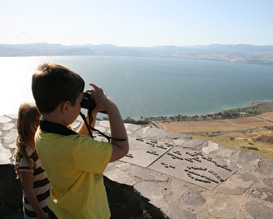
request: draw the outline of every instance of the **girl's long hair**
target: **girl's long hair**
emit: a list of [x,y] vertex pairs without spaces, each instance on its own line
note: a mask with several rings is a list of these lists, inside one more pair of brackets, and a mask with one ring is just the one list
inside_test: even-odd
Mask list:
[[33,162],[28,155],[26,151],[26,142],[30,141],[35,139],[34,138],[35,132],[39,124],[40,113],[39,112],[35,104],[29,103],[22,103],[20,107],[18,112],[17,129],[18,134],[16,139],[16,143],[17,147],[16,149],[13,157],[15,164],[14,168],[18,179],[20,177],[19,168],[20,156],[23,156],[32,170],[33,170],[33,166],[34,164]]

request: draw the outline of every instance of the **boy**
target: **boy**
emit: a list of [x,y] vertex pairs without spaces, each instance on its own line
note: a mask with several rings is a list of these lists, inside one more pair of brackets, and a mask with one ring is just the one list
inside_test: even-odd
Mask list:
[[69,69],[61,65],[50,63],[44,63],[32,77],[32,91],[37,106],[42,116],[41,122],[35,136],[35,142],[38,154],[51,183],[50,197],[48,202],[49,210],[49,216],[60,218],[110,218],[110,212],[102,175],[108,163],[120,159],[128,153],[129,147],[126,131],[118,109],[112,100],[104,93],[102,89],[94,84],[89,83],[93,88],[86,91],[91,93],[96,102],[96,106],[92,113],[93,122],[90,126],[94,127],[96,115],[100,111],[106,111],[108,115],[111,129],[111,137],[117,139],[127,139],[124,141],[111,140],[111,143],[101,142],[96,141],[88,137],[88,131],[84,124],[80,127],[77,133],[71,130],[69,126],[79,115],[81,108],[81,102],[83,97],[84,81],[80,76]]

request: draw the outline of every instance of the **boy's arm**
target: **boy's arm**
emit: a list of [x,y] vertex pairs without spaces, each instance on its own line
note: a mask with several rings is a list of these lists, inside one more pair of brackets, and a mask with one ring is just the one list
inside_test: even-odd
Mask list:
[[127,139],[124,141],[111,140],[112,146],[112,155],[110,161],[111,162],[112,162],[121,158],[127,154],[129,150],[129,146],[127,134],[126,130],[119,111],[117,107],[113,101],[104,93],[102,89],[94,84],[90,83],[90,85],[95,89],[93,90],[87,90],[87,92],[91,92],[96,101],[96,108],[93,110],[95,114],[100,111],[106,111],[108,115],[110,124],[111,133],[111,137],[117,139]]
[[22,185],[26,194],[28,200],[30,205],[31,205],[36,214],[38,219],[48,219],[48,217],[46,213],[44,212],[40,206],[35,194],[33,187],[33,173],[31,172],[21,172],[22,180]]
[[107,111],[109,119],[111,131],[111,137],[117,139],[126,139],[126,141],[123,141],[111,140],[112,146],[112,155],[110,161],[111,162],[115,161],[123,157],[128,153],[129,149],[129,145],[127,133],[123,122],[119,111],[116,105],[114,103],[113,106]]

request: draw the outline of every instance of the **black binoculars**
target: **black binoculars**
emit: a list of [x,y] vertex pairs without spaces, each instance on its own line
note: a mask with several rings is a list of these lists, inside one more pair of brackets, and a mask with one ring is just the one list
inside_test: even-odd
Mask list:
[[83,98],[81,102],[81,108],[83,108],[87,109],[91,111],[96,107],[96,103],[94,98],[91,93],[85,92],[83,92]]
[[[83,92],[83,98],[81,102],[81,108],[84,108],[90,111],[91,113],[92,111],[96,106],[96,103],[94,98],[91,93],[85,92]],[[106,111],[100,111],[100,113],[108,114],[107,113]]]

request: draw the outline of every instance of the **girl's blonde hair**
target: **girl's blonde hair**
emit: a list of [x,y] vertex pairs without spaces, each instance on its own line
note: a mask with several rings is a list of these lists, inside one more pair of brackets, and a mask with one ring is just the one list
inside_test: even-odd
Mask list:
[[19,168],[20,156],[23,156],[32,170],[33,170],[33,166],[34,164],[32,160],[31,160],[26,151],[26,142],[31,140],[33,139],[34,141],[34,135],[37,128],[39,124],[40,114],[35,104],[31,103],[22,103],[20,107],[18,112],[17,129],[18,134],[16,139],[16,143],[17,147],[14,154],[13,158],[15,162],[15,166],[14,166],[17,177],[18,178],[20,177]]

